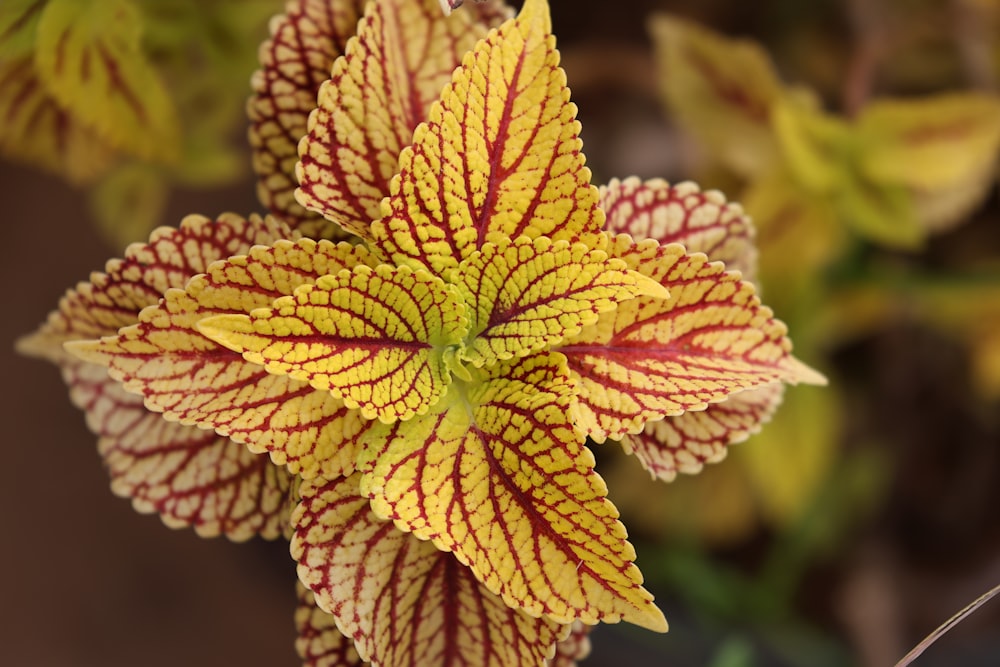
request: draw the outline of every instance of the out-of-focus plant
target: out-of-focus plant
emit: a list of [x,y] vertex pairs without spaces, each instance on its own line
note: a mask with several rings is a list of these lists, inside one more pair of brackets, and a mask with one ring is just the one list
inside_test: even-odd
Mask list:
[[[755,42],[728,38],[687,20],[661,14],[651,24],[658,59],[662,95],[672,119],[682,131],[696,140],[703,169],[733,184],[759,231],[760,277],[764,292],[800,334],[796,343],[815,359],[840,343],[870,332],[894,318],[907,317],[948,331],[966,341],[975,357],[978,383],[986,396],[997,394],[1000,345],[996,333],[995,296],[1000,285],[1000,266],[965,266],[947,276],[915,273],[902,259],[925,248],[935,237],[964,223],[996,184],[996,166],[1000,142],[1000,98],[989,92],[951,92],[901,98],[863,99],[847,115],[828,111],[812,89],[782,83],[767,52]],[[700,508],[676,512],[675,519],[714,539],[734,539],[747,534],[759,521],[779,527],[798,520],[833,467],[843,421],[838,392],[798,392],[752,446],[729,452],[738,463],[662,491],[660,503],[667,517],[676,506]]]
[[48,321],[20,347],[59,365],[112,473],[114,490],[173,526],[192,526],[204,535],[289,537],[301,584],[297,647],[307,665],[455,665],[571,664],[586,653],[587,625],[624,620],[662,632],[667,623],[644,586],[632,549],[588,444],[616,441],[658,478],[696,471],[757,428],[779,407],[785,384],[825,380],[792,356],[786,328],[755,295],[753,231],[739,207],[694,185],[627,179],[593,187],[544,0],[528,0],[516,18],[497,0],[445,16],[435,0],[294,0],[271,26],[249,107],[254,165],[268,216],[189,216],[176,228],[161,228],[66,295]]
[[267,19],[282,8],[281,0],[223,0],[215,3],[192,0],[5,0],[0,6],[0,156],[49,171],[86,191],[92,214],[108,238],[119,244],[145,237],[161,219],[171,186],[210,187],[232,182],[246,174],[245,150],[238,142],[248,78],[254,67],[257,46],[266,33]]

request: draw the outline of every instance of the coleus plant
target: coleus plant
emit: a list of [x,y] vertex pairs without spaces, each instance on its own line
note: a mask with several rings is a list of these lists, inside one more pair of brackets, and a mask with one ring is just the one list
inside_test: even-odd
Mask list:
[[250,139],[266,216],[187,217],[177,229],[163,228],[67,294],[50,318],[20,349],[58,362],[76,403],[84,408],[118,492],[170,524],[237,539],[289,537],[299,576],[298,651],[308,665],[454,665],[569,664],[586,654],[587,626],[624,620],[661,632],[667,623],[642,584],[634,553],[587,444],[616,440],[663,479],[724,455],[726,445],[754,431],[779,403],[782,384],[824,380],[793,357],[785,328],[757,298],[753,284],[687,244],[740,267],[753,260],[751,229],[737,207],[694,186],[633,179],[593,187],[544,0],[527,0],[518,16],[496,1],[445,15],[433,0],[292,0],[261,50],[262,68],[253,79]]

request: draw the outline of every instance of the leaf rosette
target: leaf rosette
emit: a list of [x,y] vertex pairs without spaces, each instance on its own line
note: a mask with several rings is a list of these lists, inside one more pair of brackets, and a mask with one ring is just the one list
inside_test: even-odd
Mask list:
[[[749,224],[736,208],[694,187],[628,180],[597,190],[591,179],[544,0],[528,0],[515,18],[500,2],[487,2],[444,16],[435,0],[384,0],[367,4],[350,40],[344,30],[360,8],[353,2],[299,0],[273,26],[249,110],[261,199],[277,217],[245,221],[246,228],[273,232],[157,287],[115,325],[76,336],[70,347],[81,363],[104,366],[125,391],[140,395],[151,417],[241,443],[250,456],[267,453],[282,475],[302,481],[287,526],[300,579],[299,650],[307,664],[415,664],[541,664],[556,656],[562,665],[587,652],[584,625],[625,620],[662,632],[667,623],[643,584],[632,547],[586,441],[618,440],[661,478],[698,466],[759,427],[778,403],[781,384],[823,379],[794,359],[785,330],[736,269],[751,271],[753,250]],[[329,79],[321,83],[315,63],[335,54]],[[223,239],[235,228],[224,221],[208,228]],[[294,166],[288,150],[296,133],[302,134]],[[310,91],[319,108],[305,112]]]

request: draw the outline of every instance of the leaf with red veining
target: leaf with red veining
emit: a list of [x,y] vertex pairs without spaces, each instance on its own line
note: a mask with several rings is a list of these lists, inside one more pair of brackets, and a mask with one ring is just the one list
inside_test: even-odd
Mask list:
[[546,667],[576,667],[578,661],[583,660],[589,656],[591,649],[589,635],[594,626],[588,625],[576,620],[571,627],[570,634],[564,639],[557,643],[555,655]]
[[252,218],[247,220],[233,214],[223,214],[215,220],[196,215],[186,217],[178,228],[162,227],[152,231],[148,242],[129,245],[123,258],[108,261],[103,272],[92,272],[89,282],[81,282],[61,299],[58,308],[36,332],[19,343],[29,354],[45,358],[55,363],[72,358],[62,347],[64,341],[87,340],[113,335],[121,328],[135,324],[142,309],[155,305],[169,289],[182,288],[194,275],[206,271],[213,262],[247,251],[253,245],[269,243],[292,233],[285,225],[273,219]]
[[305,382],[321,394],[330,394],[367,418],[390,422],[426,412],[446,391],[450,378],[447,349],[460,345],[467,329],[464,308],[451,287],[426,271],[380,264],[373,268],[362,264],[298,287],[292,295],[276,300],[270,308],[259,308],[247,315],[227,315],[201,320],[197,328],[205,335],[272,373]]
[[317,607],[314,594],[300,582],[296,582],[297,604],[294,621],[298,635],[295,642],[296,651],[303,662],[303,667],[362,667],[368,663],[362,660],[355,649],[353,640],[341,633],[336,626],[334,616]]
[[584,326],[596,323],[601,313],[614,309],[619,302],[644,294],[664,297],[667,293],[657,283],[628,270],[623,261],[610,259],[603,250],[542,237],[535,239],[520,237],[514,240],[506,239],[497,244],[487,243],[463,261],[456,274],[458,292],[467,306],[470,325],[468,345],[458,353],[460,358],[478,367],[540,351],[578,333]]
[[741,442],[757,432],[773,415],[782,401],[784,385],[779,382],[755,389],[744,391],[729,397],[723,402],[710,405],[704,410],[685,412],[679,415],[647,423],[641,433],[625,435],[621,442],[626,453],[634,454],[653,477],[666,481],[672,481],[678,473],[695,474],[701,471],[704,465],[721,461],[726,455],[728,446]]
[[753,281],[756,273],[757,250],[754,244],[755,231],[751,222],[739,204],[727,202],[723,194],[713,190],[703,192],[696,184],[689,182],[672,185],[661,179],[644,181],[634,177],[623,180],[614,179],[601,188],[601,206],[606,214],[606,230],[612,234],[625,233],[637,241],[653,239],[661,244],[680,243],[689,253],[702,252],[711,260],[724,262],[727,270],[738,270],[744,280]]
[[248,134],[254,170],[258,176],[257,193],[263,205],[307,236],[319,239],[332,226],[300,206],[294,199],[295,166],[298,161],[298,143],[306,133],[308,117],[315,107],[319,87],[329,78],[333,63],[343,52],[349,38],[354,35],[366,0],[293,0],[286,5],[286,13],[271,20],[271,38],[262,44],[259,53],[261,67],[251,78],[252,94],[246,107],[250,122]]
[[477,579],[509,605],[562,622],[580,619],[586,623],[628,621],[663,632],[667,624],[645,589],[616,509],[606,498],[607,488],[594,470],[594,460],[571,421],[570,406],[575,390],[560,355],[544,353],[473,370],[473,381],[452,383],[450,393],[430,412],[406,422],[376,427],[365,433],[358,469],[364,473],[360,490],[372,499],[372,508],[378,516],[393,519],[396,525],[453,553],[475,573]]
[[198,217],[188,218],[179,229],[162,228],[154,232],[149,243],[130,246],[124,258],[109,261],[105,272],[92,274],[91,280],[70,291],[39,331],[18,343],[21,352],[49,359],[60,367],[74,403],[85,412],[89,429],[99,436],[98,448],[111,476],[114,493],[131,499],[138,512],[157,512],[168,526],[192,525],[201,536],[224,534],[233,539],[246,539],[258,534],[271,539],[281,536],[290,506],[290,476],[263,457],[250,453],[245,447],[208,431],[165,421],[161,415],[147,411],[139,397],[124,392],[103,367],[78,361],[62,349],[64,341],[94,339],[135,323],[142,308],[154,305],[165,290],[183,285],[189,277],[221,257],[249,248],[252,243],[269,239],[275,230],[255,227],[227,215],[216,221]]
[[308,133],[300,145],[301,162],[296,172],[301,186],[295,197],[306,207],[354,234],[369,238],[369,222],[380,217],[380,202],[389,192],[389,182],[398,171],[399,152],[410,144],[414,128],[427,118],[428,109],[465,55],[488,30],[501,14],[496,2],[477,12],[459,12],[445,19],[435,0],[385,0],[369,4],[358,26],[358,37],[347,45],[345,56],[334,63],[330,80],[319,89],[318,109],[309,117]]
[[529,1],[516,19],[504,23],[467,55],[429,112],[427,121],[414,131],[412,144],[399,155],[399,178],[392,181],[391,196],[383,202],[382,218],[370,228],[376,245],[397,264],[422,265],[448,280],[460,262],[488,242],[498,243],[507,238],[548,236],[555,240],[580,241],[597,248],[605,218],[597,205],[597,189],[590,185],[591,174],[585,165],[575,112],[552,34],[547,5]]
[[180,126],[174,102],[158,72],[142,49],[142,20],[139,10],[131,0],[49,0],[38,22],[35,61],[40,79],[45,82],[47,90],[74,119],[120,150],[147,160],[172,163],[179,158]]
[[[269,452],[274,462],[306,477],[322,472],[333,477],[353,469],[355,437],[365,428],[363,419],[331,396],[313,390],[308,384],[272,374],[204,337],[195,327],[200,320],[213,315],[249,312],[322,276],[369,260],[364,248],[303,239],[297,242],[282,240],[270,247],[256,246],[249,253],[207,266],[207,273],[195,277],[182,289],[169,290],[160,303],[143,310],[136,325],[120,330],[117,336],[72,344],[72,350],[86,360],[109,366],[111,375],[124,383],[126,389],[143,395],[147,407],[182,423],[214,428],[216,432],[248,445],[253,452]],[[256,243],[292,234],[282,223],[252,217],[243,223],[250,228],[273,228]],[[243,220],[230,215],[227,227]]]
[[267,539],[282,537],[293,503],[290,491],[293,480],[287,471],[272,464],[268,457],[250,452],[245,446],[209,431],[168,421],[145,408],[140,397],[127,393],[109,376],[105,368],[78,361],[64,365],[63,372],[75,403],[86,412],[89,429],[99,436],[98,450],[110,474],[112,492],[122,497],[131,498],[134,509],[142,513],[157,513],[170,528],[192,526],[199,535],[207,537],[225,534],[229,539],[242,541],[258,535]]
[[370,510],[368,501],[358,493],[359,474],[330,482],[318,478],[301,485],[301,501],[293,514],[292,555],[298,563],[299,578],[315,593],[318,605],[332,614],[343,633],[353,638],[359,655],[383,667],[483,665],[497,667],[512,665],[541,665],[568,628],[550,620],[534,618],[507,606],[481,584],[454,556],[399,530],[390,522],[379,520]]
[[577,426],[598,442],[636,432],[648,421],[702,409],[740,391],[780,381],[822,383],[824,378],[793,358],[786,329],[757,298],[753,286],[699,254],[689,254],[678,244],[661,246],[651,240],[636,244],[626,235],[616,236],[610,255],[623,258],[630,267],[661,283],[670,293],[669,299],[636,298],[623,304],[561,348],[578,383]]
[[30,58],[0,61],[0,155],[33,165],[64,177],[73,184],[82,185],[93,182],[109,168],[114,159],[114,153],[107,143],[61,108],[45,89]]

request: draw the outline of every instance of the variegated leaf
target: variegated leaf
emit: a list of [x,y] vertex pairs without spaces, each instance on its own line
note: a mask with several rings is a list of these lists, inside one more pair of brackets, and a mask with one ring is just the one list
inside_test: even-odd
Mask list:
[[553,645],[569,629],[550,620],[535,618],[509,607],[487,589],[453,556],[396,529],[391,522],[379,520],[371,511],[368,501],[358,494],[359,474],[328,483],[318,479],[302,484],[301,501],[293,515],[292,555],[297,560],[300,579],[315,593],[318,605],[332,614],[342,632],[353,638],[360,656],[381,667],[433,667],[541,665],[553,654]]
[[291,232],[286,226],[273,219],[244,218],[226,213],[215,220],[195,215],[186,217],[177,228],[163,227],[152,231],[148,243],[129,245],[123,258],[108,260],[104,272],[92,272],[89,282],[81,282],[61,299],[58,307],[35,333],[19,342],[19,348],[31,355],[45,358],[55,363],[72,358],[63,351],[63,342],[89,340],[113,335],[120,329],[136,323],[140,311],[155,304],[170,288],[181,288],[196,274],[206,271],[210,263],[245,251],[255,244],[269,243]]
[[141,46],[142,20],[138,9],[131,0],[49,0],[38,23],[36,59],[39,75],[59,104],[77,120],[116,148],[147,160],[169,162],[177,160],[180,141],[180,127],[174,103],[159,73],[148,59]]
[[488,242],[498,243],[505,238],[549,236],[555,240],[583,241],[594,248],[604,221],[581,149],[578,124],[555,46],[545,0],[527,0],[521,13],[475,46],[430,110],[428,121],[415,130],[412,145],[400,154],[399,179],[392,182],[391,197],[383,202],[382,219],[371,225],[375,243],[398,264],[423,265],[448,279],[461,261]]
[[456,555],[490,591],[500,595],[506,604],[562,622],[628,621],[663,632],[667,623],[642,585],[642,577],[633,562],[635,555],[602,480],[594,471],[594,459],[571,422],[570,405],[575,388],[565,371],[565,360],[558,354],[544,353],[474,371],[477,382],[453,382],[449,395],[431,412],[404,423],[380,426],[366,433],[357,468],[364,473],[360,490],[372,499],[374,513]]
[[89,184],[102,175],[114,161],[114,152],[108,144],[60,107],[44,88],[30,57],[0,62],[0,155],[29,164],[61,176],[76,185]]
[[293,503],[290,494],[292,479],[288,472],[272,464],[268,457],[250,452],[245,446],[209,431],[168,421],[144,408],[141,397],[125,392],[118,383],[110,379],[105,368],[79,361],[64,365],[64,375],[74,402],[86,412],[89,429],[99,436],[98,450],[110,474],[112,491],[122,497],[131,498],[133,507],[140,513],[157,513],[166,525],[174,528],[192,526],[200,536],[209,537],[222,534],[233,540],[245,540],[258,535],[267,539],[275,539],[283,535]]
[[563,241],[554,242],[545,236],[535,239],[520,237],[515,240],[504,240],[498,244],[488,243],[465,259],[458,269],[458,291],[469,308],[470,326],[468,347],[461,352],[462,358],[477,367],[534,353],[578,333],[584,326],[596,323],[600,314],[614,309],[619,302],[630,299],[641,293],[666,297],[666,291],[658,284],[628,270],[622,260],[609,260],[606,252]]
[[696,184],[689,182],[672,185],[660,179],[644,181],[634,177],[623,180],[613,179],[605,186],[601,186],[601,207],[606,213],[606,229],[612,234],[627,233],[636,241],[654,239],[661,244],[680,243],[691,253],[699,252],[707,255],[711,261],[722,261],[728,270],[739,270],[744,280],[753,281],[756,273],[757,253],[754,241],[755,233],[752,223],[738,203],[727,203],[723,194],[713,190],[702,192]]
[[166,524],[173,527],[192,525],[203,536],[224,534],[233,539],[244,540],[258,534],[273,539],[282,535],[290,508],[290,476],[261,456],[250,453],[246,447],[197,428],[165,421],[161,415],[147,411],[139,397],[124,392],[103,367],[77,360],[63,351],[62,343],[113,334],[120,328],[135,323],[142,308],[155,304],[164,290],[184,284],[190,276],[220,257],[248,248],[254,242],[268,239],[273,230],[257,228],[227,215],[217,221],[191,216],[178,229],[162,228],[154,232],[148,244],[135,244],[128,249],[124,258],[108,262],[105,273],[97,273],[66,295],[44,325],[34,335],[19,342],[19,351],[51,360],[60,367],[74,403],[85,412],[89,429],[99,436],[98,449],[111,475],[113,492],[131,499],[137,511],[158,513]]
[[295,623],[298,634],[295,644],[297,653],[303,661],[303,667],[362,667],[367,664],[358,654],[352,639],[344,635],[337,629],[334,616],[317,607],[314,594],[300,582],[296,582],[297,604],[295,615]]
[[822,383],[825,379],[792,357],[786,329],[758,299],[752,286],[700,254],[688,255],[680,244],[661,246],[652,241],[635,244],[629,236],[616,236],[611,254],[669,289],[669,300],[640,297],[623,304],[561,348],[579,385],[577,426],[598,442],[638,432],[645,422],[704,408],[740,391],[780,381]]
[[383,264],[373,268],[362,265],[320,278],[313,284],[302,285],[290,296],[276,300],[271,308],[255,309],[249,315],[226,315],[201,321],[198,329],[209,338],[243,355],[250,363],[259,364],[275,375],[287,375],[360,410],[364,418],[390,422],[426,412],[447,389],[450,377],[444,349],[460,344],[467,329],[464,310],[453,289],[424,270],[399,269]]
[[[272,247],[256,246],[246,255],[214,263],[187,284],[185,290],[169,289],[160,303],[142,310],[138,323],[100,341],[73,343],[72,350],[84,359],[109,366],[111,375],[124,383],[126,389],[144,396],[146,406],[184,424],[197,424],[248,445],[253,452],[269,452],[273,461],[306,478],[321,472],[332,477],[354,469],[354,439],[366,425],[359,415],[328,394],[316,392],[306,383],[271,374],[201,335],[196,328],[198,321],[219,314],[245,314],[327,274],[368,261],[368,255],[361,247],[305,240],[275,242]],[[281,223],[252,217],[246,224],[249,228],[275,227],[257,243],[292,233]],[[241,220],[232,215],[223,228]],[[163,261],[182,259],[166,256]]]
[[496,21],[497,7],[492,5],[490,12],[459,12],[445,19],[434,0],[383,0],[370,3],[358,27],[358,37],[347,45],[344,57],[335,61],[330,79],[319,89],[318,108],[309,118],[308,133],[300,145],[301,161],[297,171],[300,188],[295,196],[304,206],[354,234],[368,238],[370,221],[380,217],[379,203],[389,192],[389,182],[398,171],[399,152],[410,144],[414,128],[427,118],[428,109],[461,61],[462,57],[490,27],[483,19]]
[[666,481],[672,481],[678,473],[695,474],[701,471],[704,464],[720,462],[726,455],[728,446],[741,442],[757,432],[772,416],[782,401],[783,386],[780,382],[730,395],[725,401],[709,405],[705,410],[693,411],[647,423],[641,433],[626,435],[622,438],[622,445],[626,453],[633,454],[653,477]]
[[259,51],[261,68],[251,78],[252,93],[247,108],[250,124],[248,134],[254,170],[258,176],[257,194],[263,205],[307,236],[317,238],[327,236],[332,226],[320,217],[305,210],[294,199],[296,165],[298,161],[298,143],[306,133],[309,114],[315,108],[319,87],[329,78],[333,63],[344,51],[347,41],[354,34],[366,0],[292,0],[286,4],[285,14],[274,18],[270,24],[271,38],[263,43]]

